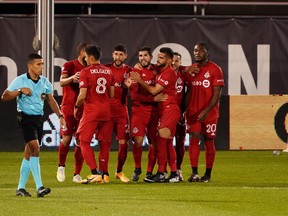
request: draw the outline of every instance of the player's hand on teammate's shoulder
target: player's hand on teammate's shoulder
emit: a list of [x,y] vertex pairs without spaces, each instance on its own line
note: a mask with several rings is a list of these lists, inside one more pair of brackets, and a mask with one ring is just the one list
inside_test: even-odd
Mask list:
[[191,74],[195,73],[199,73],[200,69],[197,65],[191,65],[187,67],[186,66],[185,72],[191,75]]
[[76,73],[72,76],[74,84],[75,83],[79,83],[80,73],[81,72],[78,72]]

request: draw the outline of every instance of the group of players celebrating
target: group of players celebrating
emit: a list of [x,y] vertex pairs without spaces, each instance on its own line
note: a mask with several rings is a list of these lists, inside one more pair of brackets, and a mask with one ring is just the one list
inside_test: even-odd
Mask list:
[[[127,157],[129,144],[132,140],[132,151],[135,165],[135,169],[131,179],[138,182],[142,171],[141,161],[144,138],[147,137],[148,143],[148,162],[144,181],[149,183],[158,182],[179,182],[184,180],[182,175],[181,166],[185,151],[184,141],[187,131],[189,135],[189,157],[192,171],[188,181],[193,182],[209,182],[216,152],[214,142],[216,136],[219,113],[219,100],[224,82],[222,70],[218,65],[208,59],[208,50],[206,44],[202,42],[195,44],[193,54],[195,63],[189,66],[181,66],[181,55],[168,47],[162,47],[159,51],[156,64],[152,64],[152,49],[146,46],[139,49],[138,54],[138,62],[133,68],[124,63],[127,58],[127,51],[125,46],[121,44],[116,46],[112,53],[113,63],[104,65],[100,63],[102,53],[100,47],[84,43],[78,44],[78,58],[65,63],[61,72],[60,83],[63,88],[63,97],[61,105],[61,110],[66,122],[66,127],[61,129],[61,142],[59,148],[59,161],[57,173],[57,179],[61,182],[65,181],[65,164],[73,134],[77,141],[74,153],[75,163],[73,181],[79,183],[109,183],[109,177],[108,163],[113,132],[119,145],[118,150],[118,159],[115,177],[127,184],[130,180],[123,172],[123,167]],[[205,148],[206,170],[202,178],[198,174],[198,160],[200,153],[199,142],[203,139]],[[95,136],[99,144],[98,164],[96,161],[94,151],[90,145],[91,139]],[[85,160],[91,171],[91,175],[84,179],[79,175]],[[131,98],[131,112],[129,117],[127,103],[128,94]],[[157,172],[153,174],[154,166],[158,164]],[[172,146],[174,136],[176,140],[176,147]]]

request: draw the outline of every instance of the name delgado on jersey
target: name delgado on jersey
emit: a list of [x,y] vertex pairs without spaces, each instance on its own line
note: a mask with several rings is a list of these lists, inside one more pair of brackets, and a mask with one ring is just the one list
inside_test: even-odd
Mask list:
[[108,69],[103,69],[99,68],[101,69],[91,69],[90,72],[91,74],[100,73],[105,74],[109,74],[112,72]]

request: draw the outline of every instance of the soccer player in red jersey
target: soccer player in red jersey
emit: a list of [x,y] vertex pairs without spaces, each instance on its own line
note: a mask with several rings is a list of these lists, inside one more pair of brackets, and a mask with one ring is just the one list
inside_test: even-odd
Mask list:
[[[109,140],[97,140],[105,143],[105,146],[111,146],[112,135],[114,130],[117,140],[119,144],[118,155],[117,169],[116,170],[115,177],[125,183],[129,182],[129,178],[125,176],[122,170],[127,157],[128,151],[129,134],[130,134],[129,120],[127,104],[127,97],[128,89],[125,84],[125,82],[131,70],[130,66],[124,64],[124,62],[127,58],[127,50],[124,45],[120,44],[115,47],[112,55],[113,59],[113,63],[106,65],[112,72],[115,82],[115,97],[110,99],[111,117],[110,126],[110,130],[107,134],[111,135]],[[98,159],[102,160],[101,158]]]
[[[194,48],[194,58],[196,63],[192,64],[201,70],[197,73],[193,73],[187,77],[187,91],[186,102],[187,106],[186,110],[187,126],[187,130],[190,136],[189,154],[190,160],[190,164],[192,168],[192,173],[188,180],[191,182],[209,182],[211,178],[211,173],[216,153],[214,142],[217,130],[217,124],[219,116],[219,101],[221,94],[222,87],[224,86],[224,82],[222,70],[218,65],[208,59],[208,50],[205,43],[197,43]],[[200,153],[199,143],[200,141],[201,135],[203,135],[205,148],[206,170],[204,176],[200,177],[198,174],[198,161]]]
[[179,107],[177,103],[177,99],[176,94],[177,94],[176,87],[177,76],[175,72],[171,66],[173,59],[173,50],[167,47],[162,47],[158,54],[157,62],[157,66],[160,67],[160,73],[156,77],[156,81],[155,86],[149,85],[142,80],[140,76],[137,72],[131,72],[131,76],[132,80],[136,81],[153,95],[156,95],[160,93],[167,94],[168,96],[168,100],[158,103],[159,115],[158,134],[156,140],[157,149],[158,171],[156,175],[150,178],[150,182],[164,182],[166,181],[164,173],[166,166],[167,160],[171,170],[170,176],[168,180],[170,182],[179,182],[179,178],[177,175],[176,157],[176,153],[173,144],[173,138],[175,135],[176,129],[176,125],[179,120],[180,116],[180,111]]
[[[151,176],[153,171],[154,166],[156,162],[156,145],[155,147],[158,122],[159,117],[157,105],[155,102],[159,102],[163,101],[167,99],[167,95],[159,94],[154,97],[145,89],[140,85],[136,82],[132,82],[132,84],[129,88],[132,102],[131,129],[131,135],[133,143],[132,151],[135,165],[135,169],[132,178],[133,181],[138,181],[139,177],[142,172],[141,165],[142,150],[142,146],[145,135],[147,135],[148,143],[148,162],[146,176]],[[133,71],[137,71],[140,75],[144,82],[150,85],[154,86],[158,68],[156,65],[151,64],[152,57],[152,51],[150,47],[142,47],[138,52],[138,58],[139,62],[136,64],[137,68],[133,68]]]
[[[79,83],[80,91],[75,104],[74,112],[74,116],[77,116],[78,108],[84,104],[83,115],[79,123],[79,126],[76,133],[78,139],[79,139],[82,152],[84,158],[91,171],[91,175],[86,179],[82,180],[81,183],[97,183],[101,182],[108,183],[109,177],[107,178],[99,172],[95,158],[94,152],[90,144],[92,138],[95,132],[97,132],[97,138],[101,139],[103,135],[106,136],[111,116],[109,98],[114,96],[114,78],[110,69],[100,64],[101,52],[99,46],[86,46],[85,53],[85,59],[89,66],[81,71]],[[109,151],[103,153],[103,155],[109,155]],[[107,149],[102,149],[100,145],[100,151],[106,151]],[[107,161],[108,161],[108,158],[103,158]]]
[[[67,124],[67,129],[63,130],[62,128],[60,129],[61,137],[62,138],[58,149],[58,160],[57,181],[61,182],[65,181],[65,166],[67,155],[69,151],[69,146],[72,139],[72,135],[76,132],[78,125],[79,121],[74,116],[74,107],[77,97],[79,93],[79,81],[80,71],[86,67],[86,63],[84,59],[85,49],[88,44],[84,42],[79,44],[77,48],[78,58],[65,63],[61,71],[60,84],[63,88],[63,96],[61,106],[61,110]],[[80,175],[81,170],[83,165],[83,158],[80,147],[76,143],[74,154],[74,173],[73,182],[80,182],[82,179]]]
[[186,127],[185,106],[185,79],[186,67],[181,65],[181,59],[182,57],[180,53],[176,52],[174,52],[172,67],[177,74],[177,80],[176,84],[177,94],[177,100],[181,113],[180,119],[177,124],[175,137],[176,143],[177,166],[177,172],[180,181],[184,181],[182,173],[181,168],[185,152],[185,145],[184,145],[186,133]]

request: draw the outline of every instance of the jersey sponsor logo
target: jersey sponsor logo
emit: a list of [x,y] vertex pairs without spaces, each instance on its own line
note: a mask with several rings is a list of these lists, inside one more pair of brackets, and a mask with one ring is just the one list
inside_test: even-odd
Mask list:
[[116,87],[121,87],[122,85],[122,83],[117,82],[113,85]]
[[183,90],[183,86],[179,85],[176,86],[177,93],[181,93]]
[[206,88],[208,88],[210,85],[210,81],[208,80],[203,80],[203,82],[201,81],[193,81],[191,82],[192,86],[202,86]]
[[208,88],[210,85],[210,81],[208,80],[204,80],[203,83],[203,87]]
[[143,82],[145,82],[145,83],[149,85],[152,85],[156,82],[153,80],[148,80]]
[[177,93],[181,93],[183,90],[183,81],[180,77],[177,79],[176,86]]

